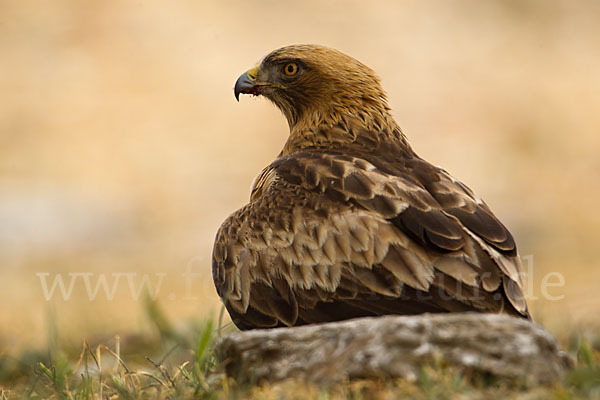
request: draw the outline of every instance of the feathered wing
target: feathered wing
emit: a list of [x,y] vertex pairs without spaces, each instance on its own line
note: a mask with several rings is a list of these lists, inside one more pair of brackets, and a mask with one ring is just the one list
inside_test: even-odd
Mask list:
[[394,172],[358,157],[318,152],[307,152],[277,159],[256,179],[250,203],[230,216],[218,230],[213,253],[213,275],[217,288],[237,326],[243,329],[261,327],[288,326],[339,320],[370,315],[460,311],[504,312],[528,317],[521,267],[512,236],[475,194],[444,171],[416,158],[403,166],[403,170]]

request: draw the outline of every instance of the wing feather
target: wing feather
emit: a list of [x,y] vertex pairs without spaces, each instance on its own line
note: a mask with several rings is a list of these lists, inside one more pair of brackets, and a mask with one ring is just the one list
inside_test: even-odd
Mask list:
[[385,310],[401,314],[420,310],[437,311],[472,310],[528,315],[523,293],[522,270],[512,236],[475,194],[444,171],[418,160],[407,166],[412,171],[393,174],[363,158],[324,153],[307,153],[278,159],[257,178],[250,203],[227,218],[217,234],[213,255],[213,273],[219,294],[226,299],[239,327],[293,325],[340,318],[354,311],[356,315],[377,315]]

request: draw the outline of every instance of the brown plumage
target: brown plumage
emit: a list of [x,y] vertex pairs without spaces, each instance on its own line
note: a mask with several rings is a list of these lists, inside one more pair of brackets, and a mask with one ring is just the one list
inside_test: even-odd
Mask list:
[[470,311],[505,313],[529,318],[524,292],[523,272],[513,237],[477,195],[442,169],[433,166],[415,154],[392,116],[378,78],[372,70],[354,59],[333,49],[310,45],[287,46],[271,53],[256,67],[243,74],[236,83],[235,94],[245,93],[265,96],[283,112],[290,126],[290,135],[279,156],[259,174],[252,186],[250,202],[227,218],[217,233],[213,254],[213,279],[234,323],[241,329],[290,326],[385,314]]

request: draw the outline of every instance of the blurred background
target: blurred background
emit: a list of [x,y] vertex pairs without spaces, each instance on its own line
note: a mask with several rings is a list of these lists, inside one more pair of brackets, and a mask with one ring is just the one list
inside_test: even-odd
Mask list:
[[287,137],[287,122],[265,99],[243,96],[237,104],[232,91],[236,78],[274,48],[295,43],[316,43],[336,48],[368,64],[380,75],[396,117],[418,154],[434,164],[440,165],[477,191],[515,235],[526,266],[533,268],[528,295],[535,319],[554,330],[566,325],[598,323],[600,268],[598,256],[600,169],[600,2],[593,1],[508,0],[504,1],[302,1],[104,1],[100,2],[0,0],[0,351],[45,344],[50,319],[71,340],[104,335],[143,332],[142,292],[153,294],[170,319],[178,324],[217,313],[221,307],[212,283],[210,255],[216,229],[229,214],[247,202],[251,180],[277,155]]

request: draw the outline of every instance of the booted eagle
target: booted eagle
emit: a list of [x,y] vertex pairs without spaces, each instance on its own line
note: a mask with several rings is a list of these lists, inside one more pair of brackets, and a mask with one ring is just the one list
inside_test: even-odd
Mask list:
[[471,311],[501,313],[530,318],[523,294],[525,287],[522,268],[513,237],[478,195],[443,169],[433,166],[415,153],[392,115],[378,77],[372,70],[356,60],[336,50],[316,45],[293,45],[273,51],[257,66],[242,74],[235,84],[235,97],[242,93],[265,96],[280,109],[289,122],[290,134],[281,152],[257,177],[252,185],[249,203],[228,217],[218,230],[213,251],[213,276],[216,287],[234,323],[242,330],[319,323],[366,316]]

